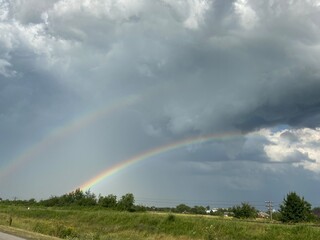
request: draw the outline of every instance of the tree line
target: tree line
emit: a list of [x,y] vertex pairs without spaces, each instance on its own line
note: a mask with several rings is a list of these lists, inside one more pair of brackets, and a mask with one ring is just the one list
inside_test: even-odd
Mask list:
[[[313,209],[311,208],[311,204],[304,199],[304,197],[300,197],[297,193],[293,192],[289,192],[283,200],[279,210],[271,213],[269,211],[269,218],[272,213],[272,215],[274,220],[280,221],[286,223],[294,223],[303,222],[320,221],[320,206]],[[207,214],[209,212],[210,215],[222,216],[226,215],[241,219],[253,219],[258,217],[261,212],[247,202],[244,202],[239,205],[234,206],[229,208],[219,208],[214,211],[206,211],[211,209],[208,205],[205,209],[205,207],[199,206],[190,207],[184,204],[180,204],[175,208],[169,209],[173,212],[182,213],[203,214]]]
[[110,194],[106,196],[99,195],[98,197],[93,193],[89,190],[84,192],[80,189],[76,189],[76,190],[58,197],[57,196],[53,196],[48,199],[39,201],[39,204],[47,207],[51,207],[55,206],[59,207],[66,206],[84,206],[88,207],[93,206],[100,206],[106,208],[114,209],[124,211],[133,211],[142,210],[140,206],[134,204],[135,200],[133,193],[128,193],[124,195],[118,200],[116,195]]
[[52,196],[47,199],[37,201],[33,198],[29,200],[16,200],[18,199],[10,200],[2,200],[0,199],[2,203],[6,204],[10,204],[30,206],[34,205],[48,207],[92,207],[99,206],[105,208],[107,208],[124,211],[140,211],[144,210],[143,206],[135,205],[135,199],[133,193],[128,193],[124,195],[118,200],[116,195],[110,194],[106,196],[99,195],[98,197],[93,193],[90,190],[84,191],[80,189],[76,189],[76,190],[69,193],[64,194],[60,196]]
[[[259,211],[248,203],[244,202],[229,208],[220,208],[210,212],[210,207],[197,206],[191,207],[185,204],[180,204],[173,208],[165,207],[167,208],[150,207],[138,205],[135,205],[135,199],[133,193],[128,193],[122,196],[118,200],[116,195],[110,194],[106,196],[101,195],[97,196],[89,190],[85,191],[77,189],[74,191],[58,196],[52,196],[48,199],[37,201],[33,198],[29,200],[2,200],[0,197],[0,201],[4,204],[10,204],[30,206],[37,205],[47,207],[98,207],[122,211],[128,211],[132,212],[137,211],[157,211],[179,213],[202,214],[207,214],[221,216],[227,215],[237,218],[257,218],[259,214]],[[311,204],[294,192],[289,192],[280,206],[279,211],[272,213],[274,220],[285,222],[290,222],[294,223],[301,222],[320,221],[320,206],[311,210]]]
[[[279,211],[268,214],[273,214],[273,219],[286,223],[310,222],[315,221],[320,221],[320,208],[316,208],[312,209],[311,204],[304,199],[304,197],[300,197],[297,193],[291,192],[284,198],[279,210]],[[256,218],[258,215],[258,211],[252,206],[248,203],[243,203],[240,205],[235,206],[230,209],[234,217],[239,218]]]

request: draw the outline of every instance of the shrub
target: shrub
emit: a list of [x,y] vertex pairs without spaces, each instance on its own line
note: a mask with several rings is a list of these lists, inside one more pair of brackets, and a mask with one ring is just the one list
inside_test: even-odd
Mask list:
[[122,211],[134,211],[134,208],[133,210],[135,200],[134,199],[134,195],[132,193],[128,193],[121,197],[122,198],[118,201],[117,205],[118,209]]
[[176,218],[175,215],[171,214],[169,214],[166,219],[166,221],[170,222],[174,222]]
[[239,218],[256,218],[257,216],[257,210],[252,206],[248,203],[242,203],[241,206],[234,206],[232,209],[233,214],[234,212],[234,217]]

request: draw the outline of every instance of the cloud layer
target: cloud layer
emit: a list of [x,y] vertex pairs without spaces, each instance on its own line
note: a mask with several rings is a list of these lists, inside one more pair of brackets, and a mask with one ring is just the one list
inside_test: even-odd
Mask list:
[[[209,181],[216,179],[232,189],[267,189],[265,178],[271,171],[276,176],[290,176],[284,166],[288,165],[302,174],[319,173],[317,142],[319,133],[320,75],[318,64],[320,60],[320,3],[315,0],[280,1],[240,0],[229,1],[219,0],[188,0],[184,1],[158,0],[52,0],[48,1],[32,0],[0,0],[0,111],[1,151],[3,155],[0,164],[7,166],[18,155],[48,136],[53,130],[111,105],[122,105],[114,113],[102,117],[65,139],[63,145],[53,144],[31,160],[54,168],[62,175],[66,175],[68,167],[77,164],[80,172],[90,168],[86,174],[76,173],[68,187],[72,188],[104,168],[151,148],[191,136],[229,132],[242,132],[244,136],[234,139],[205,143],[180,151],[173,162],[168,155],[161,161],[164,167],[170,161],[172,169],[186,169],[181,175],[188,183],[200,172]],[[250,187],[252,178],[261,179],[260,184]],[[68,191],[56,184],[55,192]],[[24,175],[21,171],[16,181],[20,183]],[[231,167],[237,167],[238,172],[230,171]],[[285,183],[278,192],[287,189]],[[55,182],[52,175],[47,183]],[[119,183],[124,191],[130,189]],[[142,181],[140,176],[135,182]],[[36,176],[28,181],[35,181]]]

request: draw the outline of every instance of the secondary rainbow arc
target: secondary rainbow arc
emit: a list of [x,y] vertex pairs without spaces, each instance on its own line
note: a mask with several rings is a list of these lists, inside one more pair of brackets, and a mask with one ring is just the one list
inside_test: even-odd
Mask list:
[[87,126],[101,117],[104,117],[109,115],[120,109],[133,104],[140,100],[141,98],[135,95],[131,95],[119,101],[115,101],[114,103],[102,107],[97,110],[85,113],[67,122],[62,126],[57,127],[52,130],[46,135],[41,140],[29,147],[17,156],[9,161],[7,165],[2,167],[0,171],[0,180],[15,172],[24,165],[33,160],[40,154],[53,144],[58,141],[86,126]]

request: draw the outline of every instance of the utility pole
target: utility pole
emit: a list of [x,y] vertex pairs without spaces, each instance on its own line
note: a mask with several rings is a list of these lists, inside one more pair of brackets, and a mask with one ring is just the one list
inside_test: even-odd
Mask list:
[[271,201],[265,201],[267,209],[268,209],[270,215],[270,219],[272,222],[272,216],[273,206],[273,202]]

